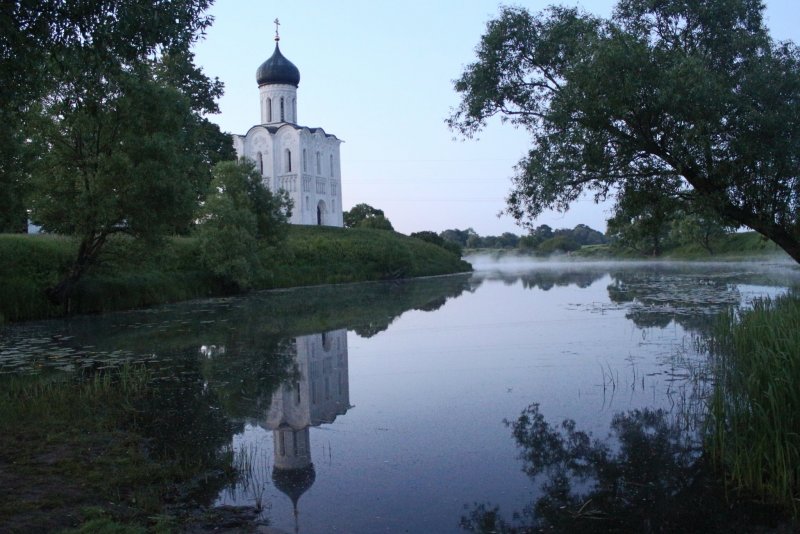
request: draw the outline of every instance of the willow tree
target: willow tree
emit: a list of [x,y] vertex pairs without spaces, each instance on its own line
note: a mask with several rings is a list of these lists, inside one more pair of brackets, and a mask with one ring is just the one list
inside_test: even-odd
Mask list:
[[763,22],[764,4],[759,0],[621,0],[608,20],[576,10],[556,6],[534,16],[523,8],[503,7],[497,19],[490,21],[477,49],[477,61],[469,65],[454,85],[462,100],[447,121],[450,127],[469,137],[481,130],[494,115],[530,132],[533,146],[517,166],[506,210],[522,224],[531,225],[544,209],[564,210],[586,192],[600,200],[626,190],[662,190],[674,198],[762,233],[800,263],[800,54],[793,42],[773,43]]

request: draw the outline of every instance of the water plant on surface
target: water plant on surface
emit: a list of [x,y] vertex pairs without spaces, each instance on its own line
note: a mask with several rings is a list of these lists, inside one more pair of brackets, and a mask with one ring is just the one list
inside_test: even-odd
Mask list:
[[800,511],[800,386],[800,295],[792,295],[755,301],[751,309],[735,314],[730,312],[722,314],[716,326],[712,347],[715,358],[716,387],[711,402],[710,450],[715,461],[725,472],[735,486],[752,491],[766,499],[780,503],[792,509],[795,515]]

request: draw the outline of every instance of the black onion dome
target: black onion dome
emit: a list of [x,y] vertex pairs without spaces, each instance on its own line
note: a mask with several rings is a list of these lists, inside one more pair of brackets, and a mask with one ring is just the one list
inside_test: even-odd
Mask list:
[[289,497],[292,501],[294,506],[296,507],[300,497],[312,486],[315,480],[315,470],[312,463],[302,468],[294,469],[288,469],[274,468],[272,475],[274,486]]
[[299,85],[300,75],[298,68],[281,54],[277,41],[275,50],[272,56],[263,63],[257,70],[256,76],[258,85],[277,84],[281,84],[292,85],[296,87]]

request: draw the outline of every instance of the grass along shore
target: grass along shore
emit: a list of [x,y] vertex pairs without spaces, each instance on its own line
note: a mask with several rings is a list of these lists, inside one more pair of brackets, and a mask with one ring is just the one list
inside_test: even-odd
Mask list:
[[[471,266],[443,248],[393,232],[374,229],[292,226],[285,242],[280,247],[262,246],[258,251],[261,267],[254,277],[252,289],[267,289],[441,275],[471,270]],[[69,313],[93,313],[134,308],[189,299],[234,294],[242,290],[216,276],[203,266],[197,240],[191,237],[171,237],[155,247],[123,236],[119,236],[109,242],[98,263],[79,283],[69,302]],[[64,316],[68,310],[52,304],[45,298],[45,289],[57,283],[67,270],[76,253],[77,241],[69,237],[48,235],[0,234],[0,322],[38,319]]]
[[719,318],[711,343],[715,388],[710,407],[710,428],[708,448],[716,464],[735,488],[750,492],[764,500],[778,504],[790,510],[796,518],[800,515],[800,379],[800,295],[790,294],[779,298],[756,301],[752,309],[737,313],[726,313]]

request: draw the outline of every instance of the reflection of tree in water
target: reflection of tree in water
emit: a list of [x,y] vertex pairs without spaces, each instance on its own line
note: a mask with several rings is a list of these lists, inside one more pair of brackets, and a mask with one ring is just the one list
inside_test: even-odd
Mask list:
[[162,375],[148,388],[149,394],[140,406],[136,406],[135,428],[145,439],[143,444],[145,457],[153,459],[164,465],[170,465],[176,474],[175,481],[163,481],[177,486],[170,491],[165,490],[162,497],[169,501],[192,502],[208,506],[233,474],[230,468],[230,443],[233,435],[242,430],[242,424],[232,421],[221,408],[222,400],[215,390],[208,387],[194,350],[173,353],[169,369],[171,376]]
[[527,289],[533,289],[537,288],[547,291],[557,286],[562,287],[574,285],[580,288],[587,288],[602,277],[606,273],[595,271],[538,271],[521,276],[522,285]]
[[611,421],[609,443],[594,439],[590,434],[576,429],[575,421],[567,420],[555,426],[546,422],[536,403],[526,409],[516,421],[508,423],[519,448],[524,472],[534,480],[541,475],[546,476],[541,485],[542,495],[521,512],[515,512],[510,521],[503,518],[499,508],[486,504],[476,504],[460,524],[467,531],[485,533],[573,532],[725,532],[742,522],[771,522],[776,520],[774,516],[757,517],[763,510],[743,507],[734,513],[725,501],[721,486],[709,476],[701,456],[696,433],[684,431],[665,411],[645,409],[616,414]]
[[704,274],[643,268],[635,270],[621,270],[610,273],[613,281],[607,288],[610,300],[616,304],[630,304],[625,316],[641,328],[655,327],[664,328],[674,321],[685,329],[701,333],[707,332],[719,312],[739,304],[742,297],[734,282],[731,274]]
[[520,273],[511,272],[495,271],[478,275],[488,280],[498,280],[509,286],[521,281],[523,287],[527,289],[539,289],[547,291],[555,287],[565,287],[574,285],[580,288],[587,288],[606,274],[607,270],[586,268],[573,270],[549,269],[528,270]]

